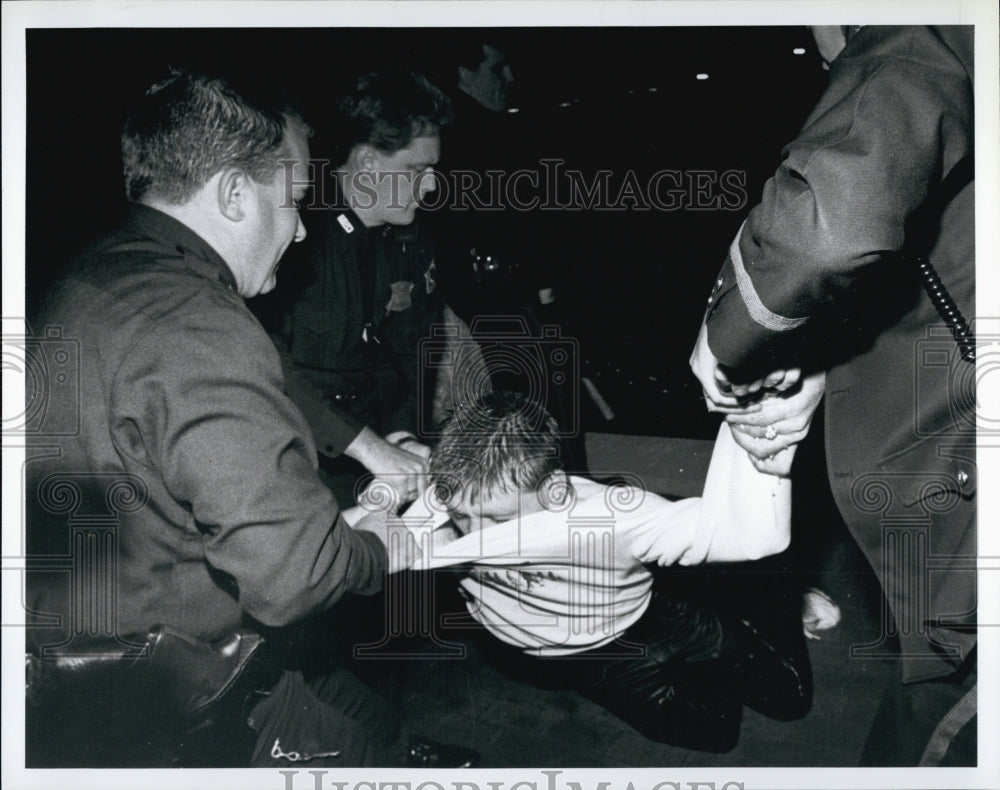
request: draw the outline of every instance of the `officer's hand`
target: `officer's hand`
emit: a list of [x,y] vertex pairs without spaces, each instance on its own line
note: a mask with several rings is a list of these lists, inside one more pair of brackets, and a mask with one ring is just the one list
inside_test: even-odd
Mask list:
[[729,414],[738,413],[746,414],[758,412],[757,397],[761,392],[783,392],[795,386],[801,378],[801,370],[797,368],[780,369],[748,382],[733,380],[729,370],[718,362],[708,344],[707,326],[703,323],[689,362],[691,369],[702,385],[708,410]]
[[759,403],[759,410],[751,413],[731,413],[725,418],[733,429],[733,438],[740,447],[747,451],[755,467],[762,472],[784,476],[789,474],[796,445],[808,434],[812,418],[825,390],[825,373],[821,372],[801,378],[801,386],[778,393],[766,393]]
[[801,378],[801,369],[797,368],[774,370],[766,376],[747,383],[730,382],[729,391],[738,398],[752,397],[760,392],[784,392],[795,386]]
[[346,455],[355,459],[378,478],[390,484],[396,489],[400,504],[411,501],[421,494],[427,486],[429,448],[413,439],[395,444],[390,443],[365,427],[345,451]]
[[398,431],[386,435],[385,440],[392,445],[411,453],[417,455],[426,460],[430,457],[431,451],[430,447],[421,443],[410,433],[406,431]]
[[718,362],[708,344],[706,325],[703,323],[689,361],[692,371],[703,387],[703,392],[708,410],[726,413],[743,410],[744,405],[741,399],[733,391],[733,386],[724,369]]

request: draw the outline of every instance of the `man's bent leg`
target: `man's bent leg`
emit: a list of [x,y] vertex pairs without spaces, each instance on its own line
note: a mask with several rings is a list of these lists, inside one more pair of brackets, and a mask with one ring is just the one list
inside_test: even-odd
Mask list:
[[710,610],[685,602],[668,601],[665,596],[655,595],[649,610],[621,640],[643,648],[643,655],[626,657],[614,655],[623,651],[616,645],[596,649],[567,662],[581,692],[608,709],[651,739],[701,751],[724,752],[731,750],[738,741],[743,709],[743,676],[738,657],[722,649],[722,631],[717,617]]
[[400,746],[394,759],[387,761],[385,740],[376,728],[382,711],[373,693],[345,672],[338,672],[311,687],[297,670],[285,673],[273,689],[253,707],[248,720],[258,735],[251,763],[255,767],[286,767],[294,763],[307,767],[342,767],[384,765],[402,765],[405,751]]
[[376,764],[383,766],[403,765],[410,734],[399,707],[346,669],[337,669],[329,673],[321,675],[309,681],[310,688],[319,699],[348,716],[370,734],[375,753]]

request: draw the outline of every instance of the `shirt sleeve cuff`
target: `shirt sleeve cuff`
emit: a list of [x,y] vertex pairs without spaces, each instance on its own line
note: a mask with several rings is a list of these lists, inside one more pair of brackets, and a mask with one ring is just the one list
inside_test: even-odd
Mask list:
[[737,281],[737,275],[732,255],[728,255],[715,283],[710,296],[705,318],[710,349],[721,364],[738,371],[757,372],[768,372],[780,366],[788,339],[788,332],[767,328],[754,318],[744,299]]

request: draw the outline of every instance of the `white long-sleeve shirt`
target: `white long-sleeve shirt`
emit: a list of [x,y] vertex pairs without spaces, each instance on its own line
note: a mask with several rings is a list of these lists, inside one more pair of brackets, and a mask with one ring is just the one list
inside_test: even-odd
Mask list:
[[468,564],[468,573],[460,581],[471,615],[501,640],[539,655],[566,655],[595,648],[614,640],[641,617],[650,602],[652,579],[646,563],[665,565],[753,559],[782,551],[790,540],[790,481],[757,472],[723,424],[717,439],[702,496],[673,502],[633,486],[609,486],[572,476],[572,492],[563,506],[530,514],[450,540],[455,533],[443,526],[448,514],[420,500],[403,515],[402,522],[422,544],[425,555],[413,565],[416,570]]

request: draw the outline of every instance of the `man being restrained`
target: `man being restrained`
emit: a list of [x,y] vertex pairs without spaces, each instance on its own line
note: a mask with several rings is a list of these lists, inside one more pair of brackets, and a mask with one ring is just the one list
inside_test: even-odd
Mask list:
[[[765,602],[773,611],[755,623],[743,612],[715,610],[653,580],[657,566],[752,560],[784,551],[790,539],[790,480],[758,472],[723,424],[716,442],[703,496],[673,502],[634,486],[610,486],[566,474],[560,466],[558,425],[541,407],[518,393],[496,392],[458,406],[431,457],[432,507],[409,509],[403,520],[417,534],[430,526],[431,541],[417,567],[427,569],[457,566],[463,572],[458,585],[471,617],[500,640],[534,663],[533,677],[549,669],[650,738],[690,748],[721,752],[736,746],[744,703],[772,718],[791,719],[803,717],[811,705],[811,678],[796,595]],[[798,397],[807,401],[816,384],[809,379]],[[793,409],[794,401],[784,400],[774,408]]]

